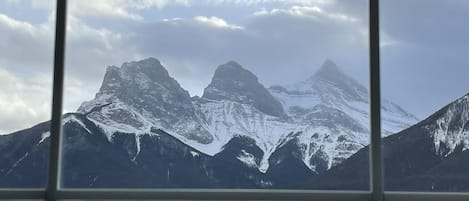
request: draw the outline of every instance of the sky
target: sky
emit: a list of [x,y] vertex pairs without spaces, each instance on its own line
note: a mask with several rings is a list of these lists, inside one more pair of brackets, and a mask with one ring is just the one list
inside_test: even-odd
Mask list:
[[[347,74],[366,86],[368,82],[368,0],[69,0],[67,28],[64,112],[74,112],[82,102],[92,99],[99,88],[107,66],[119,66],[124,62],[153,57],[159,59],[173,77],[192,95],[200,95],[209,83],[217,66],[231,60],[235,60],[258,76],[261,83],[266,86],[291,84],[306,79],[316,71],[326,59],[332,60]],[[469,18],[469,0],[381,0],[381,51],[382,91],[383,97],[396,103],[422,119],[454,100],[469,92],[469,62],[466,58],[469,51],[469,26],[463,22]],[[1,0],[0,8],[0,81],[0,135],[26,128],[50,119],[55,12],[55,2],[48,0]]]

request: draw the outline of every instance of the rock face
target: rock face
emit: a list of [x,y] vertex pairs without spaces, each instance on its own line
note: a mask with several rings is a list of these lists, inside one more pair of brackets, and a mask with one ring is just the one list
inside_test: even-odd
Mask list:
[[[202,97],[191,97],[156,59],[149,58],[140,61],[125,63],[120,67],[112,66],[108,67],[101,87],[94,99],[83,103],[76,113],[69,114],[64,117],[64,184],[68,187],[127,187],[256,188],[309,188],[308,183],[319,175],[340,164],[357,151],[368,144],[369,133],[368,124],[368,94],[366,88],[341,72],[332,61],[326,61],[317,73],[304,81],[288,86],[274,86],[266,89],[254,74],[234,61],[218,66],[211,83],[206,88]],[[44,169],[46,164],[37,160],[47,158],[48,122],[7,136],[0,136],[0,150],[5,163],[0,164],[0,186],[10,184],[40,186],[41,182],[26,184],[26,177],[14,176],[32,174],[24,171],[34,168]],[[389,132],[396,132],[414,122],[415,117],[388,101],[383,102],[383,127]],[[41,172],[38,179],[47,177]]]
[[136,62],[124,63],[120,68],[113,66],[108,67],[100,90],[96,95],[95,99],[82,104],[77,112],[86,113],[89,118],[109,129],[110,131],[106,133],[110,136],[116,131],[128,133],[148,133],[152,127],[161,128],[173,134],[182,136],[190,140],[196,141],[203,144],[207,144],[213,141],[213,136],[202,127],[196,114],[188,92],[181,88],[177,81],[170,77],[167,71],[160,63],[157,59],[149,58],[144,60]]
[[[385,189],[403,191],[466,191],[469,187],[469,178],[467,170],[469,169],[469,142],[469,94],[444,107],[424,120],[407,129],[383,139],[383,156],[385,167],[384,175]],[[341,164],[313,180],[314,188],[337,189],[368,189],[368,147],[365,147]]]
[[258,78],[252,73],[244,68],[239,64],[233,61],[219,66],[216,71],[212,80],[212,81],[204,91],[203,98],[220,101],[223,100],[236,102],[238,103],[250,105],[262,112],[268,115],[280,117],[286,117],[281,104],[269,92],[258,80]]

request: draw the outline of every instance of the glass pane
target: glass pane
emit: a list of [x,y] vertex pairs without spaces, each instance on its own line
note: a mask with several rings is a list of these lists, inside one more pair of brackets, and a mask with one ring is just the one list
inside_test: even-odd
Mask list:
[[0,31],[2,39],[0,45],[0,152],[0,188],[40,188],[45,187],[47,180],[47,171],[49,142],[48,138],[49,134],[52,84],[52,68],[55,25],[55,17],[54,13],[55,2],[34,3],[23,1],[0,1]]
[[[90,1],[70,0],[68,16],[66,83],[62,179],[63,187],[92,188],[275,188],[298,189],[368,189],[368,174],[366,168],[359,181],[348,181],[349,175],[333,172],[341,163],[369,143],[368,78],[368,1],[304,1],[168,1],[164,4],[138,1]],[[369,155],[365,149],[360,154]]]
[[[397,119],[409,124],[398,131],[384,139],[385,189],[403,191],[466,191],[469,187],[469,166],[467,149],[469,145],[469,101],[467,79],[469,72],[469,65],[466,54],[469,50],[469,26],[465,26],[465,21],[469,16],[469,2],[464,0],[444,1],[411,0],[407,1],[383,0],[381,9],[382,39],[381,43],[382,57],[382,89],[383,95],[390,98],[408,109],[409,114],[407,119]],[[391,111],[383,110],[384,114]]]

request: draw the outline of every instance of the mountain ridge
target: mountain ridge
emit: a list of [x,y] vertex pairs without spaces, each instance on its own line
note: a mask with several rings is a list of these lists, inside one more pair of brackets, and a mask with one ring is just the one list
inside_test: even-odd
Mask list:
[[[443,107],[423,120],[396,134],[383,138],[382,142],[383,146],[384,178],[385,190],[410,191],[466,191],[469,187],[467,172],[469,165],[467,143],[469,135],[469,95],[468,93]],[[312,180],[313,188],[328,189],[332,187],[340,189],[354,189],[361,190],[368,189],[368,157],[369,147],[366,146],[339,165]],[[349,181],[344,183],[340,181]]]
[[[179,171],[183,172],[185,165],[194,164],[188,156],[204,156],[204,162],[197,164],[205,167],[210,161],[214,161],[212,172],[205,172],[196,166],[191,166],[201,172],[193,173],[203,181],[209,183],[222,180],[223,185],[230,185],[224,181],[233,177],[217,171],[227,170],[226,164],[233,164],[235,173],[241,179],[239,185],[271,187],[280,186],[287,188],[295,181],[284,177],[286,172],[295,172],[295,177],[304,182],[338,165],[368,143],[367,104],[367,93],[359,83],[341,73],[337,65],[328,60],[323,66],[324,68],[312,82],[300,82],[297,86],[266,89],[252,72],[233,61],[220,65],[202,97],[191,97],[155,58],[148,58],[143,60],[123,63],[121,67],[113,66],[108,67],[101,86],[94,99],[83,103],[77,111],[85,121],[92,125],[93,129],[88,128],[84,122],[75,124],[69,130],[76,140],[84,140],[79,134],[94,133],[101,144],[110,149],[118,149],[128,161],[115,163],[132,169],[140,158],[146,158],[141,165],[154,167],[159,171],[166,171],[174,162],[178,164]],[[159,172],[155,177],[161,179],[163,186],[172,182],[182,185],[179,180],[172,180],[163,176]],[[395,130],[410,124],[412,118],[404,118],[405,121],[396,122]],[[170,136],[165,142],[176,146],[163,146],[161,139],[161,131]],[[352,89],[340,88],[345,84],[333,84],[348,79]],[[180,158],[188,161],[176,161],[157,153],[166,153],[173,157]],[[338,73],[342,74],[339,80],[323,78]],[[79,148],[70,148],[82,157],[83,152],[92,153]],[[394,115],[389,118],[404,117],[401,112],[391,109]],[[159,156],[160,164],[147,158],[155,154]],[[90,166],[87,174],[95,174]],[[47,141],[46,134],[39,141]],[[83,185],[93,181],[85,180]],[[96,151],[99,147],[89,147]],[[103,154],[110,152],[103,149]],[[292,92],[295,87],[300,90]]]

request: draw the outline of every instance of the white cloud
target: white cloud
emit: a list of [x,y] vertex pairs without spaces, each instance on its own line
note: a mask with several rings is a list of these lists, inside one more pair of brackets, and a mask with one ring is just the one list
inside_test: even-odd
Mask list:
[[71,15],[76,16],[99,17],[118,18],[136,20],[141,20],[144,18],[136,13],[132,13],[129,9],[132,5],[130,1],[122,0],[74,0],[69,2],[68,8]]
[[[15,19],[0,13],[0,31],[2,35],[2,43],[0,43],[0,87],[0,112],[0,134],[28,127],[40,122],[49,119],[49,108],[45,108],[51,101],[44,97],[49,97],[51,91],[50,84],[53,56],[54,34],[54,25],[52,16],[46,23],[35,24]],[[125,61],[134,60],[138,55],[132,45],[125,42],[129,36],[120,34],[105,28],[93,28],[76,17],[69,15],[68,20],[67,34],[66,77],[65,106],[64,110],[69,112],[74,111],[81,102],[92,98],[98,88],[106,67],[111,64],[119,64]]]
[[0,89],[0,111],[2,111],[0,118],[0,134],[6,134],[18,130],[30,127],[36,124],[49,119],[50,118],[51,102],[51,82],[52,78],[50,74],[44,73],[37,74],[31,77],[25,78],[11,73],[0,67],[0,85],[2,86]]
[[241,26],[228,24],[225,20],[214,16],[209,17],[203,16],[197,16],[193,19],[197,22],[202,23],[210,25],[217,27],[227,28],[236,29],[243,29]]
[[159,9],[163,8],[168,5],[177,5],[188,6],[192,4],[192,2],[196,2],[193,0],[135,0],[133,1],[128,1],[129,5],[129,7],[132,7],[138,9],[160,8]]
[[359,19],[352,16],[350,16],[346,14],[335,12],[327,12],[317,6],[292,6],[291,8],[287,9],[273,9],[269,11],[270,10],[262,9],[260,10],[255,12],[254,15],[259,16],[265,15],[288,14],[294,16],[307,17],[315,19],[322,19],[326,18],[339,21],[356,22],[360,21],[359,20]]
[[213,4],[217,5],[224,4],[232,4],[241,5],[252,6],[261,4],[276,3],[286,4],[290,5],[294,4],[299,5],[311,5],[326,4],[330,4],[335,2],[335,0],[205,0],[205,3]]

